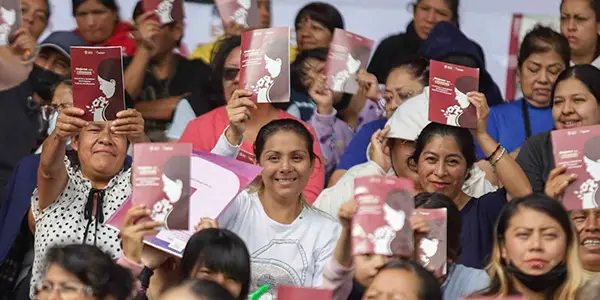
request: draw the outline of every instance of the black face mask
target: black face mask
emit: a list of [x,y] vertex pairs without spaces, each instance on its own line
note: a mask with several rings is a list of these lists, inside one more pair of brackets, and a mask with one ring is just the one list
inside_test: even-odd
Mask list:
[[546,273],[541,275],[529,275],[522,272],[518,268],[511,264],[507,265],[507,271],[515,277],[521,283],[529,289],[535,292],[541,292],[546,290],[550,288],[556,288],[562,284],[566,278],[567,273],[566,266],[561,263]]
[[40,67],[34,64],[32,71],[30,73],[29,78],[32,84],[33,89],[34,93],[36,93],[43,99],[47,101],[51,101],[52,95],[52,88],[56,85],[63,80],[63,76],[61,76],[53,72]]

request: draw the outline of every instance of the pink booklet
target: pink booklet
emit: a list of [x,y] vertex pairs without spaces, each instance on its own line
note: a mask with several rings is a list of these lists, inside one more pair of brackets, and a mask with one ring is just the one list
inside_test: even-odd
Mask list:
[[441,208],[439,209],[416,209],[415,212],[418,215],[423,216],[428,223],[430,230],[429,234],[419,240],[418,255],[420,261],[424,267],[435,269],[434,273],[438,278],[447,274],[447,212],[446,208]]
[[466,94],[472,91],[477,91],[479,87],[479,69],[430,60],[429,97],[429,120],[433,122],[459,127],[472,128],[476,128],[477,119],[476,108],[470,103]]
[[[193,150],[191,160],[191,195],[189,201],[189,215],[188,226],[193,230],[162,230],[155,236],[145,236],[145,243],[170,254],[181,257],[188,240],[194,233],[193,229],[202,217],[217,219],[235,197],[251,183],[261,171],[261,167],[242,162],[237,160],[201,151]],[[131,196],[106,223],[114,229],[119,230],[128,209],[132,206]]]
[[600,194],[599,190],[600,174],[600,125],[584,127],[552,131],[551,134],[553,153],[556,167],[563,166],[567,166],[567,174],[577,174],[577,180],[572,183],[566,188],[562,201],[563,204],[567,210],[590,209],[600,207]]
[[11,42],[13,32],[20,28],[22,23],[21,10],[21,0],[2,0],[0,3],[0,46],[7,45]]
[[261,27],[260,18],[260,14],[258,6],[258,0],[215,0],[215,4],[223,23],[233,21],[238,24],[245,27]]
[[133,205],[144,204],[151,210],[152,219],[165,222],[166,229],[187,230],[194,227],[188,227],[189,212],[190,184],[190,158],[192,151],[192,144],[152,143],[146,144],[135,144],[132,169]]
[[272,103],[289,102],[290,98],[290,31],[288,27],[275,27],[277,28],[259,29],[245,32],[242,34],[241,51],[240,86],[248,90],[253,92],[252,100],[259,103]]
[[413,190],[415,182],[404,178],[381,176],[356,177],[354,194],[358,204],[358,208],[353,220],[352,235],[353,255],[376,254],[391,256],[411,257],[414,251],[414,238],[409,219],[413,214],[414,210]]
[[331,300],[333,296],[333,290],[314,288],[302,287],[298,286],[280,285],[277,290],[277,295],[276,299],[281,300]]
[[356,94],[358,90],[358,84],[356,78],[356,73],[361,69],[366,67],[372,51],[374,41],[356,34],[337,28],[336,27],[329,49],[325,72],[329,86],[334,91]]
[[183,21],[184,15],[183,0],[143,0],[143,7],[145,12],[151,11],[155,11],[158,22],[162,25],[167,24],[174,22],[179,22]]
[[108,121],[116,119],[116,114],[125,109],[125,103],[122,52],[121,47],[71,47],[71,68],[73,91],[74,106],[85,111],[85,115],[82,118],[89,121]]

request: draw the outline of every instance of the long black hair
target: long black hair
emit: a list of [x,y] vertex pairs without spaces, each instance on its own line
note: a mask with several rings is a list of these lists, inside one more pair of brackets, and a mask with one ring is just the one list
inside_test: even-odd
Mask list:
[[241,36],[230,36],[220,40],[214,48],[211,54],[212,60],[212,72],[207,86],[205,86],[205,90],[208,97],[211,107],[216,107],[224,105],[228,99],[225,99],[223,85],[223,79],[225,68],[225,62],[233,50],[241,46]]
[[432,273],[428,271],[424,268],[418,263],[413,261],[397,260],[392,260],[382,267],[378,272],[378,274],[386,270],[390,270],[394,269],[407,271],[415,275],[418,279],[420,284],[418,288],[418,300],[442,300],[442,295],[439,283]]

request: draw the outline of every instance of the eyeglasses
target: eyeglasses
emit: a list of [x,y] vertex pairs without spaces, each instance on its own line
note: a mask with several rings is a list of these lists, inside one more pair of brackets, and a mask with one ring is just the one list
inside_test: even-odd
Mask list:
[[225,67],[223,71],[223,79],[230,81],[235,79],[238,74],[240,71],[240,69],[239,68],[235,68]]
[[58,105],[54,104],[50,104],[41,106],[40,108],[42,115],[42,117],[44,121],[48,121],[53,114],[57,111],[70,107],[72,107],[72,104],[68,103],[63,103]]
[[35,295],[42,300],[45,299],[55,291],[58,291],[61,300],[74,300],[79,298],[82,294],[87,296],[91,296],[94,294],[92,288],[86,285],[83,285],[71,282],[66,282],[58,284],[54,284],[50,282],[45,281],[37,284],[35,288]]

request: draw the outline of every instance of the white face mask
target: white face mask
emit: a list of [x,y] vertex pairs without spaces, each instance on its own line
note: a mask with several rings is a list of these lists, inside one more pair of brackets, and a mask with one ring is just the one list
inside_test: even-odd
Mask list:
[[[56,127],[57,120],[59,113],[60,112],[56,111],[50,116],[48,123],[48,127],[47,132],[48,136],[50,136]],[[69,138],[66,145],[68,150],[69,149],[71,148],[71,141]]]

